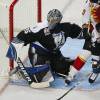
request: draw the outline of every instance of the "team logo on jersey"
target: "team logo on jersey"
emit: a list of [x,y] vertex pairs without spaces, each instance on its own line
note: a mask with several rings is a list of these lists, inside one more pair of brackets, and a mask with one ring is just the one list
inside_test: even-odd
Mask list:
[[29,34],[27,33],[31,32],[30,28],[26,28],[24,31],[25,34]]
[[56,43],[56,48],[60,48],[65,42],[65,38],[64,33],[62,30],[61,32],[52,34],[54,39],[55,45]]
[[50,30],[47,28],[45,28],[44,31],[45,36],[50,35]]

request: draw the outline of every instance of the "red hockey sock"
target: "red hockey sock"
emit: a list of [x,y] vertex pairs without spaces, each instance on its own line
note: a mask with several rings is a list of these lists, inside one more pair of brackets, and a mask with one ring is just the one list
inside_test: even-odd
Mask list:
[[85,60],[83,59],[79,56],[78,56],[74,62],[73,66],[75,66],[73,67],[79,71],[84,65],[85,64]]

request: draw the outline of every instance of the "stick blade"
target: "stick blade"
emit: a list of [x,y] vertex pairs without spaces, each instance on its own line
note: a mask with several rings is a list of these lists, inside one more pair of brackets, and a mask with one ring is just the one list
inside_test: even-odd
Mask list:
[[0,94],[5,90],[9,83],[9,76],[0,76]]

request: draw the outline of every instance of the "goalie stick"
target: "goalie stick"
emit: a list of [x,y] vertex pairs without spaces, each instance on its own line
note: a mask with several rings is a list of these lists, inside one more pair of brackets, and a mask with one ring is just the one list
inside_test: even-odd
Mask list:
[[31,78],[28,74],[25,69],[25,67],[20,58],[18,57],[17,61],[16,61],[18,65],[19,69],[22,69],[20,71],[25,79],[26,79],[29,84],[29,86],[32,82],[32,79]]

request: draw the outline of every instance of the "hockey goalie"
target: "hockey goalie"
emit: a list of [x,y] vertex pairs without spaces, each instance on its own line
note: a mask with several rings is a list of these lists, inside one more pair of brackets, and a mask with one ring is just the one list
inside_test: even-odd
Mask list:
[[[34,88],[38,88],[49,87],[51,82],[54,80],[53,74],[56,73],[60,73],[66,75],[68,75],[70,64],[74,61],[64,57],[61,53],[60,49],[64,44],[67,38],[67,37],[76,38],[79,36],[82,31],[82,28],[78,25],[69,23],[60,23],[62,19],[62,15],[60,11],[57,9],[53,9],[52,11],[51,9],[47,15],[47,21],[40,23],[39,23],[34,27],[30,27],[23,30],[15,37],[13,39],[9,47],[7,55],[10,58],[14,59],[18,66],[14,68],[21,73],[23,77],[24,78],[28,81],[29,85]],[[28,56],[29,63],[27,64],[23,64],[27,62],[23,60],[26,58],[24,57],[26,57]]]

